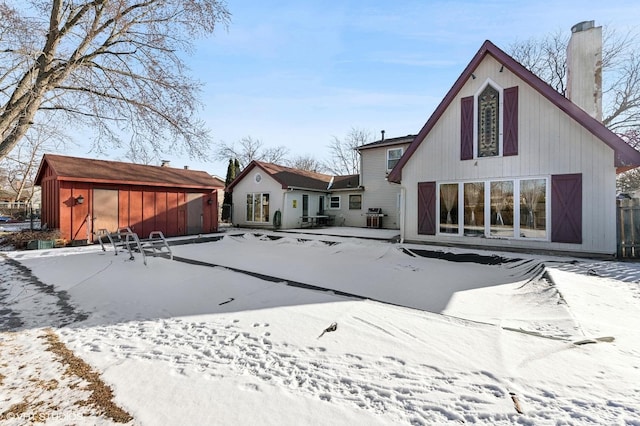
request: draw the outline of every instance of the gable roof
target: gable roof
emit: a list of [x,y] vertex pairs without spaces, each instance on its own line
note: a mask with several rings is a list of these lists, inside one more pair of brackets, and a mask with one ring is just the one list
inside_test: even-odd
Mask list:
[[383,139],[366,144],[360,146],[355,149],[359,150],[363,150],[387,146],[391,146],[404,144],[411,143],[417,135],[413,135],[409,135],[400,137],[390,138]]
[[282,189],[304,189],[316,191],[325,191],[352,188],[356,189],[359,185],[359,175],[353,175],[335,176],[314,172],[253,160],[234,180],[225,190],[231,192],[234,186],[256,167],[269,175],[281,185]]
[[249,172],[255,168],[261,169],[279,183],[283,189],[298,188],[316,190],[326,190],[331,180],[332,176],[320,173],[302,170],[259,161],[253,160],[234,180],[231,184],[227,186],[226,191],[231,192],[234,186],[246,176]]
[[486,56],[490,55],[511,72],[530,86],[602,141],[613,149],[615,153],[614,165],[619,169],[632,168],[640,166],[640,152],[632,147],[601,123],[555,90],[546,83],[488,40],[486,40],[451,88],[425,124],[398,163],[388,176],[388,180],[400,184],[402,171],[404,166],[449,106],[456,98],[458,94],[473,72]]
[[149,186],[166,186],[186,188],[210,189],[221,188],[220,184],[210,175],[203,171],[157,166],[144,165],[113,161],[82,158],[50,154],[44,154],[35,181],[36,185],[40,185],[44,177],[45,169],[49,168],[57,180],[87,182],[122,184],[131,184]]

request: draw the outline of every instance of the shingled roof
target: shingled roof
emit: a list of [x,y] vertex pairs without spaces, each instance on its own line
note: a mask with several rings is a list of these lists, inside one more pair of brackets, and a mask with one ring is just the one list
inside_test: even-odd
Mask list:
[[337,189],[346,188],[350,181],[354,188],[358,187],[359,179],[359,175],[335,176],[288,167],[254,160],[236,178],[225,190],[231,192],[235,185],[254,168],[258,168],[262,170],[279,183],[283,189],[303,189],[319,191],[327,191],[331,182],[334,181],[330,189]]
[[50,154],[44,154],[35,181],[36,185],[40,185],[45,176],[45,171],[48,167],[56,179],[70,181],[121,184],[131,184],[147,186],[167,186],[185,188],[204,188],[211,189],[220,188],[220,184],[210,175],[203,171],[157,166],[144,165],[113,161],[82,158]]
[[614,164],[619,172],[640,166],[640,153],[601,123],[555,90],[545,82],[488,40],[486,40],[432,114],[387,178],[390,182],[401,183],[402,169],[456,97],[477,66],[489,55],[511,72],[526,83],[599,139],[614,150]]
[[363,150],[387,146],[391,146],[405,144],[413,142],[416,135],[409,134],[411,135],[392,138],[388,138],[379,140],[357,147],[358,150]]

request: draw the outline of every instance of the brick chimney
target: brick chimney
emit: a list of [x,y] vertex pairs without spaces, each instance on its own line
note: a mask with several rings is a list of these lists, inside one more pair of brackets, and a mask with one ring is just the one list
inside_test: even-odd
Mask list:
[[595,27],[594,21],[584,21],[574,25],[571,29],[572,34],[567,49],[567,98],[597,120],[602,121],[602,27]]

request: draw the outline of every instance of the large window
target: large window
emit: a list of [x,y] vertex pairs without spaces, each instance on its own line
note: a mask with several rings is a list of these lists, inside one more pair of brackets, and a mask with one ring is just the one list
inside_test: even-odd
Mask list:
[[459,232],[458,217],[458,186],[457,182],[452,184],[444,184],[440,185],[440,233],[452,233],[456,234]]
[[269,222],[269,194],[265,193],[248,193],[247,196],[246,213],[247,211],[246,220],[249,222],[258,222],[265,223]]
[[490,183],[490,235],[498,237],[514,237],[514,212],[513,208],[514,202],[514,188],[513,181],[499,181]]
[[387,171],[391,171],[399,161],[402,156],[403,152],[403,148],[393,148],[387,150]]
[[349,210],[359,210],[361,209],[362,199],[362,195],[358,194],[351,194],[353,195],[349,195]]
[[543,177],[533,179],[517,179],[496,181],[445,183],[439,185],[439,233],[445,235],[479,236],[501,238],[520,238],[549,239],[547,213],[549,207],[547,201],[548,180]]
[[546,179],[533,179],[531,180],[524,180],[520,181],[520,236],[532,238],[546,238]]
[[484,235],[484,182],[475,182],[473,183],[464,183],[464,235],[469,236],[480,236]]

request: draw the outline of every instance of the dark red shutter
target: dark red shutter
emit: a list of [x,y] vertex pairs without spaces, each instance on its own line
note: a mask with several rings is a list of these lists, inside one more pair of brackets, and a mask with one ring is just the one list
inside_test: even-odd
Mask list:
[[474,96],[461,98],[461,150],[460,159],[463,160],[473,159],[473,145],[474,103]]
[[504,109],[503,117],[504,121],[503,128],[503,156],[512,156],[518,154],[518,86],[514,87],[508,88],[503,91],[504,99],[503,105]]
[[418,182],[418,234],[429,235],[435,235],[436,231],[436,182]]
[[550,239],[554,242],[582,244],[582,174],[565,174],[551,176],[551,226],[552,230]]

